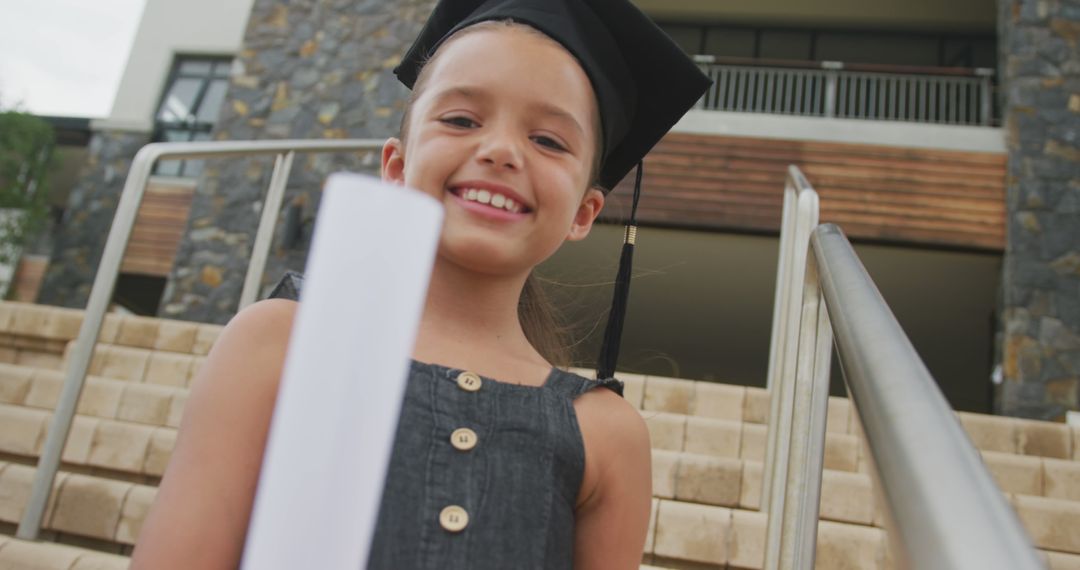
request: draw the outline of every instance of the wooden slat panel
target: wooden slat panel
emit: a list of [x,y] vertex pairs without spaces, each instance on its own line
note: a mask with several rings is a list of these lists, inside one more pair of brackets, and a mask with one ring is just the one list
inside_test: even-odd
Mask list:
[[164,277],[167,277],[172,267],[177,249],[186,229],[194,189],[187,185],[172,185],[154,180],[148,187],[137,216],[135,225],[121,267],[121,272]]
[[[643,192],[638,214],[640,223],[724,230],[778,231],[787,164],[799,165],[821,196],[821,221],[839,223],[849,236],[902,243],[998,250],[1003,249],[1005,233],[1004,191],[1006,155],[998,153],[967,152],[838,143],[714,136],[673,133],[664,138],[646,158]],[[621,220],[628,216],[633,177],[631,173],[610,197],[603,219]]]
[[35,302],[50,259],[46,256],[32,255],[23,255],[19,260],[14,279],[11,285],[11,300],[31,303]]

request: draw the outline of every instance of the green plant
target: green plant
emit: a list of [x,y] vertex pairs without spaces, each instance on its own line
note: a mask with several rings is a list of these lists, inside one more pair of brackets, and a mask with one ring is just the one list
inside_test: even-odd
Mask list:
[[12,263],[26,241],[40,225],[45,218],[48,192],[46,182],[54,142],[53,129],[46,121],[32,115],[18,111],[0,111],[0,211],[5,212],[0,217],[0,263]]

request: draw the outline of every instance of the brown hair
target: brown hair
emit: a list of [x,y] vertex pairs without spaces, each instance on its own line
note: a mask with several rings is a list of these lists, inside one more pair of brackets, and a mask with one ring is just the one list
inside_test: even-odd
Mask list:
[[[526,279],[518,303],[518,318],[526,338],[542,357],[555,366],[568,366],[572,362],[568,331],[557,309],[547,293],[541,280],[533,269]],[[466,33],[479,30],[512,28],[523,29],[550,39],[543,33],[530,26],[510,20],[483,21],[460,30],[444,40],[440,47],[423,65],[417,78],[403,113],[398,137],[404,146],[410,122],[412,108],[425,86],[429,68],[443,46]],[[597,143],[591,168],[588,187],[593,187],[599,174],[603,144],[598,106],[594,114],[593,129]]]

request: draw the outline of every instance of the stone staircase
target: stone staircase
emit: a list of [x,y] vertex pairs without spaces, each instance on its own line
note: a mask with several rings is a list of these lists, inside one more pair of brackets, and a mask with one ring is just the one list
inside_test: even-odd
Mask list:
[[[107,316],[46,514],[41,542],[26,542],[12,537],[30,492],[34,469],[63,380],[63,365],[81,323],[82,311],[6,302],[0,304],[0,568],[99,570],[124,568],[172,449],[190,383],[221,327],[141,317]],[[654,502],[643,568],[689,569],[762,568],[766,519],[759,509],[768,404],[765,392],[758,388],[622,374],[627,383],[626,398],[642,411],[652,433]],[[1052,423],[961,413],[959,419],[1052,569],[1080,569],[1080,429]],[[829,403],[817,567],[825,569],[892,568],[883,518],[856,416],[847,400],[833,397]]]

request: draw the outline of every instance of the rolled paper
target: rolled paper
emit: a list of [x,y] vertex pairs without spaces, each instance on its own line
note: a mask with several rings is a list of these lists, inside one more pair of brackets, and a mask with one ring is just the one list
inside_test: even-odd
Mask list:
[[440,203],[425,194],[356,174],[333,174],[326,184],[271,425],[241,567],[248,570],[357,569],[366,566],[413,348],[444,214]]

